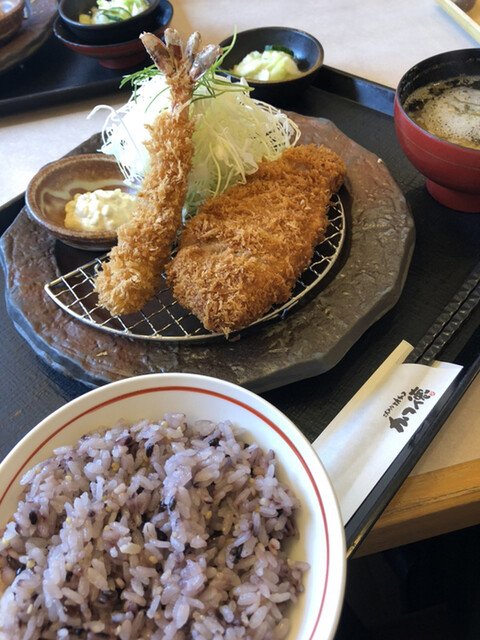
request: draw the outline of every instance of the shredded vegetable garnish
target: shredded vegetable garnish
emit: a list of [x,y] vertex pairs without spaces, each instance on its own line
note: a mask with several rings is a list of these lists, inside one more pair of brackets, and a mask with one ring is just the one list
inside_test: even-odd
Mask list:
[[[186,203],[184,209],[184,218],[195,213],[199,205],[209,197],[215,197],[237,182],[245,182],[246,176],[255,172],[261,159],[271,160],[278,158],[283,150],[295,144],[300,134],[297,126],[283,113],[270,105],[255,100],[250,97],[250,89],[246,81],[234,82],[217,73],[218,62],[196,85],[190,107],[190,115],[196,122],[193,140],[195,149]],[[132,82],[133,92],[127,103],[117,110],[111,108],[102,132],[103,143],[101,149],[102,153],[114,155],[128,183],[139,186],[149,166],[149,156],[145,146],[150,134],[146,125],[151,125],[159,112],[170,107],[170,92],[163,75],[153,65],[125,80]]]

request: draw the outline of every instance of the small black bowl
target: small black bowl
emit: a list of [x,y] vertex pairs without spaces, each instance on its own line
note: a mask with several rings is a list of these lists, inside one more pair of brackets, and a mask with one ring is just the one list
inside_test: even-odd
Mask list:
[[[97,59],[100,65],[110,69],[127,69],[150,59],[141,39],[137,37],[131,40],[106,44],[96,44],[85,42],[72,33],[58,15],[53,25],[53,33],[63,45],[81,55]],[[163,37],[164,32],[170,23],[173,15],[173,7],[168,0],[162,0],[154,15],[154,19],[149,30],[159,38]]]
[[134,40],[144,31],[150,31],[155,20],[155,13],[162,0],[148,0],[149,6],[146,10],[137,15],[125,20],[107,24],[83,24],[79,22],[79,15],[87,12],[97,5],[95,0],[61,0],[59,4],[59,15],[62,22],[74,35],[84,43],[91,44],[110,44]]
[[[280,105],[289,104],[302,92],[312,84],[323,63],[324,57],[323,47],[315,37],[301,30],[285,27],[261,27],[237,33],[234,46],[224,59],[221,70],[227,73],[247,55],[253,51],[263,52],[267,45],[284,46],[291,50],[299,68],[302,73],[299,77],[283,81],[247,81],[252,90],[251,95],[255,99]],[[227,47],[233,42],[233,35],[219,43],[223,47]]]

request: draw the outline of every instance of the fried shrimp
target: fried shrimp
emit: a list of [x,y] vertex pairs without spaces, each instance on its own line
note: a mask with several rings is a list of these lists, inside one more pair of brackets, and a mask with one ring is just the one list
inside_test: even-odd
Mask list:
[[138,198],[138,204],[130,220],[119,228],[117,245],[113,248],[96,278],[95,285],[100,305],[108,309],[112,315],[131,313],[140,310],[155,293],[164,267],[171,254],[171,249],[181,223],[181,214],[187,191],[193,153],[192,137],[195,124],[189,117],[189,107],[195,83],[210,67],[221,53],[221,48],[216,45],[209,45],[200,50],[200,35],[194,32],[184,48],[177,32],[168,28],[165,32],[165,44],[151,33],[141,34],[141,40],[157,68],[164,73],[171,92],[171,109],[160,113],[151,127],[151,139],[147,144],[150,160],[150,168],[145,177]]
[[286,149],[280,159],[260,163],[258,171],[247,178],[246,184],[235,185],[223,194],[201,206],[197,215],[188,222],[183,230],[177,255],[166,267],[167,281],[180,304],[198,317],[207,329],[226,334],[244,328],[259,318],[274,305],[287,301],[297,279],[310,262],[316,245],[322,240],[328,223],[327,212],[332,194],[340,188],[346,174],[346,165],[337,154],[323,146],[311,144]]

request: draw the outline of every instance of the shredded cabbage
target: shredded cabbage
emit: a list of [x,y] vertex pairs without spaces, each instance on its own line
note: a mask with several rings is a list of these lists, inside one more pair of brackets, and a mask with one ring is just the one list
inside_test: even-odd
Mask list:
[[[272,160],[278,158],[284,150],[297,142],[300,134],[297,126],[283,113],[272,106],[251,98],[249,88],[245,81],[234,83],[213,73],[208,85],[197,84],[190,107],[191,116],[197,120],[193,137],[194,147],[193,165],[189,178],[189,186],[183,217],[193,214],[206,198],[215,197],[237,182],[245,182],[246,176],[255,172],[261,159]],[[114,155],[128,184],[139,186],[149,166],[149,155],[144,145],[150,134],[145,125],[151,125],[160,111],[170,107],[170,93],[163,74],[155,74],[141,80],[127,103],[117,110],[111,108],[102,131],[102,153]]]

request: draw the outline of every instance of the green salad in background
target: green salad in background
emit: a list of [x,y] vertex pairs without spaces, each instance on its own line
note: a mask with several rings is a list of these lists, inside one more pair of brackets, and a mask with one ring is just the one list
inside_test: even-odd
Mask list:
[[96,4],[87,12],[79,15],[79,22],[83,24],[105,24],[117,22],[130,18],[148,9],[149,5],[148,0],[97,0]]

